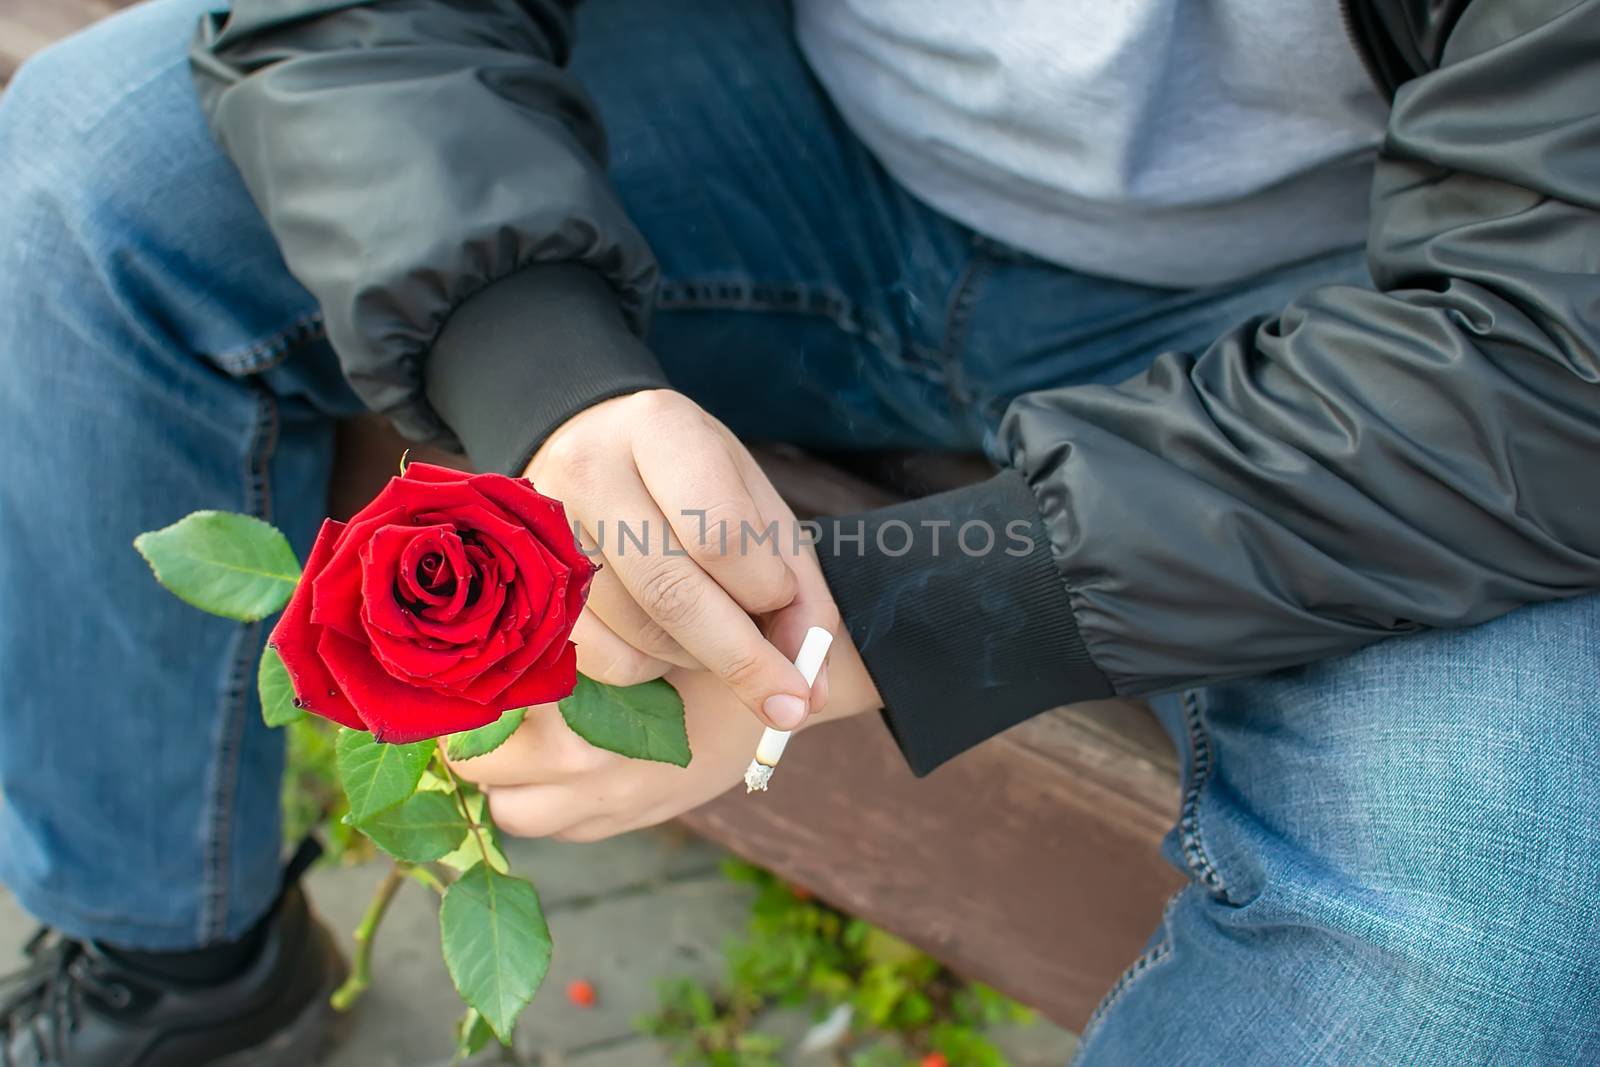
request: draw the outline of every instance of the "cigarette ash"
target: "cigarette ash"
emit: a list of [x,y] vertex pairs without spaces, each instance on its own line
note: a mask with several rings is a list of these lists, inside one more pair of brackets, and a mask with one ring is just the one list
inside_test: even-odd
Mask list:
[[766,791],[774,769],[753,759],[745,772],[744,779],[748,794],[755,791]]

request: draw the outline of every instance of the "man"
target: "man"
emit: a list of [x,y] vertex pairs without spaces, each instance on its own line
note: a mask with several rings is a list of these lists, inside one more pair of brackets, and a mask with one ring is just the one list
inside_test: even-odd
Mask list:
[[[555,0],[242,0],[228,16],[204,0],[157,0],[92,29],[25,67],[0,106],[0,374],[5,611],[0,617],[5,882],[57,935],[6,1006],[14,1044],[49,1063],[120,1063],[185,1031],[185,1059],[276,1064],[261,1034],[309,1032],[332,964],[296,893],[277,892],[277,742],[257,721],[248,682],[263,632],[204,618],[157,590],[127,541],[193,507],[246,509],[280,524],[303,550],[321,516],[334,420],[372,407],[414,439],[461,444],[478,467],[528,474],[593,531],[601,520],[670,524],[688,553],[624,556],[613,541],[578,637],[582,670],[616,682],[667,674],[686,695],[697,760],[682,773],[593,752],[547,715],[473,771],[510,831],[590,839],[667,818],[734,784],[759,728],[881,709],[918,772],[1051,705],[1110,694],[1174,694],[1156,702],[1187,759],[1184,813],[1169,845],[1193,880],[1083,1035],[1083,1063],[1573,1063],[1600,1059],[1600,726],[1596,726],[1600,551],[1591,469],[1600,444],[1600,0],[942,4],[590,4],[578,35]],[[1001,469],[987,484],[839,523],[816,552],[728,552],[701,528],[789,520],[738,437],[842,448],[985,448]],[[847,631],[816,694],[784,659],[808,624]],[[954,532],[972,522],[997,532],[994,551],[952,551]]]

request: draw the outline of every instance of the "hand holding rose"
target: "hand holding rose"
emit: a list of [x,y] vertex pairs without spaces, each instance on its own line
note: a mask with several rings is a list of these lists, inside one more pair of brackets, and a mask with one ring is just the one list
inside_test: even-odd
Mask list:
[[[630,685],[665,674],[671,667],[709,669],[764,723],[791,730],[826,701],[826,674],[811,691],[789,659],[809,626],[838,631],[838,614],[813,553],[795,550],[794,516],[740,441],[689,398],[668,390],[651,390],[605,401],[571,418],[538,451],[525,472],[542,493],[563,501],[603,565],[573,636],[582,673],[609,684]],[[634,531],[649,530],[645,550],[617,535],[619,521]],[[771,542],[753,543],[742,531],[762,532],[775,522],[780,532]],[[674,552],[663,551],[663,536],[671,529]]]

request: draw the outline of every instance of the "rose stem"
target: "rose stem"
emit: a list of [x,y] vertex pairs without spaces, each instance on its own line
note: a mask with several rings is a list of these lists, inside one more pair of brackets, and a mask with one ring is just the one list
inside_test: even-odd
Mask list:
[[[746,771],[744,779],[748,792],[765,791],[772,774],[791,735],[791,731],[781,731],[769,727],[764,730],[755,755]],[[813,685],[833,641],[832,633],[820,627],[812,627],[807,632],[794,661],[808,687]]]
[[[450,783],[452,792],[456,799],[457,805],[468,824],[478,843],[483,863],[493,871],[493,866],[490,860],[490,853],[480,824],[471,813],[470,806],[462,792],[458,780],[449,766],[448,761],[441,755],[436,762]],[[487,800],[484,808],[487,810]]]
[[408,866],[404,872],[405,876],[426,886],[442,897],[447,887],[434,873],[425,867],[419,866]]
[[370,983],[370,964],[373,945],[378,927],[406,874],[410,864],[396,863],[385,876],[354,934],[356,949],[351,971],[347,979],[331,996],[330,1003],[334,1009],[341,1012],[348,1011],[365,991]]

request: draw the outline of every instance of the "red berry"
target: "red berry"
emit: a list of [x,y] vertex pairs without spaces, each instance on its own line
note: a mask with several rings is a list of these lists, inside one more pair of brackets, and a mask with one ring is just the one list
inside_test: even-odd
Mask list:
[[803,902],[809,901],[813,899],[813,894],[807,889],[801,886],[790,883],[789,889],[793,897],[797,900]]
[[597,993],[593,984],[589,981],[582,979],[570,981],[566,988],[566,994],[569,1002],[578,1007],[586,1009],[594,1006],[597,1001]]
[[920,1063],[920,1067],[949,1067],[949,1062],[945,1055],[939,1052],[932,1052],[923,1057]]

